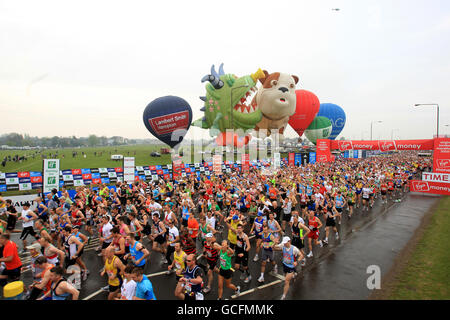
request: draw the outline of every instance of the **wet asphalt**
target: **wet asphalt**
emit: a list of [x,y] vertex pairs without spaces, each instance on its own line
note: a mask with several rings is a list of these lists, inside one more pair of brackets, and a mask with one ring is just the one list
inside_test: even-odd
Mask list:
[[[323,247],[313,246],[314,257],[308,259],[305,267],[297,267],[298,274],[292,283],[286,299],[294,300],[313,299],[367,299],[372,292],[367,285],[367,280],[372,274],[367,273],[367,268],[374,265],[379,267],[381,278],[385,275],[393,265],[395,257],[410,240],[426,212],[438,201],[439,197],[435,196],[408,193],[402,197],[401,202],[393,202],[389,200],[387,204],[382,204],[379,198],[368,212],[356,209],[352,219],[348,220],[345,209],[341,225],[337,225],[341,238],[335,241],[334,232],[330,230],[329,245]],[[267,263],[264,284],[256,281],[260,274],[260,261],[253,262],[255,251],[255,242],[252,238],[250,252],[249,267],[252,280],[247,285],[240,278],[240,271],[234,273],[232,283],[241,286],[241,296],[235,296],[232,290],[224,288],[223,299],[252,300],[275,300],[281,298],[284,282],[284,277],[280,252],[274,253],[278,266],[278,275],[269,274],[273,266]],[[106,286],[106,277],[100,277],[99,271],[103,266],[102,259],[95,250],[98,240],[94,238],[84,251],[83,259],[90,272],[87,280],[82,282],[79,299],[100,300],[107,299],[108,293],[99,289]],[[175,275],[165,275],[163,271],[167,271],[167,265],[161,264],[161,253],[151,252],[150,261],[146,266],[145,271],[153,285],[156,299],[173,300],[176,283]],[[205,295],[205,300],[217,300],[217,276],[215,274],[211,292]],[[31,271],[25,271],[21,277],[26,285],[32,282]],[[29,265],[29,254],[20,253],[24,266]],[[18,239],[20,234],[13,234],[11,239],[23,247]],[[325,231],[321,229],[321,240],[325,235]],[[149,249],[151,245],[144,239],[144,243]],[[222,235],[226,239],[227,233],[225,228]],[[203,257],[197,261],[204,264]],[[310,251],[306,245],[305,250],[306,254]],[[198,245],[197,255],[201,252]],[[28,241],[33,241],[29,236]]]

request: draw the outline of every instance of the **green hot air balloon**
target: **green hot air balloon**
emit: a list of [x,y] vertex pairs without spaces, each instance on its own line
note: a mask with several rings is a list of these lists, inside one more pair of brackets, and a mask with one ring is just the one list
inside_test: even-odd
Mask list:
[[317,140],[320,139],[326,139],[331,135],[332,129],[332,125],[331,121],[327,118],[322,116],[317,116],[305,131],[305,135],[308,139],[310,141],[314,144],[316,144]]

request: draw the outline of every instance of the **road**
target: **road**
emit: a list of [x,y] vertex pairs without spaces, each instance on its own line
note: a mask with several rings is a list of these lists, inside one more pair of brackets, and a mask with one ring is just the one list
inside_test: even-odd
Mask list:
[[[438,199],[437,197],[414,194],[408,194],[399,202],[390,202],[382,205],[378,199],[370,211],[355,210],[356,214],[348,221],[346,214],[338,228],[341,237],[336,242],[333,232],[330,233],[329,246],[313,248],[314,258],[307,258],[307,265],[299,270],[299,274],[291,285],[287,299],[367,299],[371,292],[367,287],[366,283],[368,276],[367,267],[371,265],[379,266],[382,277],[391,268],[396,255],[408,242],[424,215]],[[237,296],[229,289],[225,288],[223,296],[226,299],[253,300],[264,299],[264,300],[279,299],[282,293],[284,278],[282,273],[281,252],[274,253],[279,266],[279,275],[270,275],[272,267],[267,263],[264,284],[257,282],[260,273],[260,262],[253,262],[254,252],[254,240],[252,238],[249,263],[250,272],[253,279],[247,285],[240,279],[240,272],[235,272],[232,283],[241,285],[241,295]],[[99,289],[106,285],[106,279],[99,276],[99,271],[102,267],[102,260],[94,249],[99,240],[94,238],[85,249],[83,259],[91,272],[87,281],[83,282],[80,292],[80,299],[103,300],[107,298],[107,293]],[[152,252],[144,273],[149,276],[158,299],[174,299],[175,275],[165,275],[166,265],[161,264],[161,254]],[[217,276],[214,276],[212,291],[204,296],[206,300],[217,300]],[[23,273],[23,282],[31,284],[31,271]],[[25,266],[29,265],[29,254],[21,255]],[[18,243],[19,234],[13,234],[12,239]],[[144,239],[144,243],[149,248],[149,242]],[[222,235],[228,235],[226,229]],[[309,249],[305,248],[307,254]]]

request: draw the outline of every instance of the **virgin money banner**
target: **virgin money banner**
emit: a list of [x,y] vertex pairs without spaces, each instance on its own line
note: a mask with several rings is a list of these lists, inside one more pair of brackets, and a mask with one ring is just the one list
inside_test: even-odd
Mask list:
[[433,165],[433,172],[440,173],[450,173],[450,138],[438,138],[434,140]]
[[288,157],[289,161],[288,159],[289,166],[295,166],[295,153],[289,153]]
[[410,183],[410,191],[413,192],[420,192],[433,194],[450,195],[450,184],[446,183],[417,180],[411,180]]
[[331,140],[327,139],[319,139],[317,140],[316,149],[316,162],[330,162],[331,160],[331,152],[330,150]]
[[423,139],[419,140],[353,140],[349,141],[343,140],[335,140],[331,141],[330,149],[333,150],[345,151],[354,149],[355,150],[379,150],[383,152],[390,151],[413,150],[432,150],[434,145],[434,139]]

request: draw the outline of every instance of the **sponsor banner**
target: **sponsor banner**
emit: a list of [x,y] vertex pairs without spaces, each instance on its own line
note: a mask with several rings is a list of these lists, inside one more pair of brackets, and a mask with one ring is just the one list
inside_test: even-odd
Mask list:
[[301,166],[302,164],[302,154],[300,153],[295,153],[295,166]]
[[93,179],[100,179],[101,177],[100,173],[93,173],[91,174],[92,178]]
[[15,191],[19,190],[19,184],[15,184],[13,185],[9,185],[5,186],[7,187],[7,191]]
[[213,158],[213,170],[215,175],[221,175],[222,173],[222,155],[214,155]]
[[450,195],[450,184],[446,183],[417,180],[410,180],[410,191],[413,192],[419,192],[435,194],[446,195]]
[[108,178],[101,178],[101,182],[105,184],[109,184],[110,183],[110,179]]
[[81,175],[82,174],[82,170],[80,169],[72,169],[72,175]]
[[42,183],[32,183],[32,189],[40,189],[44,186],[43,185]]
[[434,149],[433,156],[433,172],[442,173],[450,173],[450,138],[436,138],[435,141],[433,151]]
[[62,175],[72,175],[72,170],[62,170]]
[[353,150],[353,158],[357,159],[359,155],[359,150]]
[[114,168],[114,169],[116,173],[123,172],[123,168]]
[[4,183],[3,185],[0,185],[0,192],[6,192],[7,191],[7,187]]
[[99,178],[94,179],[93,177],[92,182],[92,184],[100,184],[101,183],[101,179]]
[[64,183],[59,185],[62,187],[63,186],[69,187],[74,186],[74,184],[73,180],[71,181],[64,181],[66,182],[60,181]]
[[332,150],[338,150],[342,151],[351,150],[380,150],[385,152],[389,151],[414,150],[433,150],[433,139],[422,139],[420,140],[384,140],[380,141],[376,140],[354,140],[350,141],[340,140],[332,140],[330,148]]
[[83,174],[82,177],[83,180],[91,180],[92,179],[92,175],[90,174]]
[[32,171],[30,171],[30,177],[42,177],[42,172]]
[[115,172],[115,169],[113,168],[107,168],[107,171],[110,172]]
[[105,173],[100,173],[100,177],[103,178],[108,178],[109,177],[109,173],[107,172]]
[[144,170],[143,166],[136,166],[136,171],[144,171]]
[[7,173],[5,174],[5,178],[18,178],[18,176],[16,172],[12,173]]
[[59,192],[60,180],[60,174],[59,170],[60,168],[60,164],[59,159],[44,159],[43,164],[44,165],[43,172],[43,192],[46,193],[51,192],[51,190],[55,189]]
[[12,205],[13,205],[19,213],[23,210],[23,205],[28,202],[30,205],[30,210],[34,211],[35,210],[37,209],[37,202],[34,200],[36,199],[38,195],[37,194],[34,194],[30,195],[10,196],[3,196],[4,200],[9,199],[12,201]]
[[422,175],[422,181],[432,182],[449,183],[450,185],[450,174],[444,173],[427,172],[423,172]]
[[31,178],[19,178],[19,183],[31,183]]
[[81,169],[81,173],[84,175],[85,174],[91,174],[91,173],[90,169]]
[[84,186],[84,181],[82,180],[74,180],[73,182],[74,186]]
[[295,153],[289,153],[288,157],[289,161],[287,162],[289,162],[289,166],[295,166]]
[[28,190],[32,190],[32,186],[31,183],[20,183],[19,186],[19,190],[21,191]]
[[6,185],[12,185],[19,184],[19,178],[15,177],[16,178],[7,178],[5,179]]
[[107,173],[108,171],[108,169],[106,168],[99,168],[99,172],[102,173]]
[[331,157],[330,144],[331,144],[330,140],[326,139],[318,139],[316,145],[316,162],[329,162],[331,161]]
[[309,155],[309,163],[313,164],[316,163],[316,152],[310,152]]
[[89,185],[92,184],[92,180],[90,179],[86,179],[88,180],[83,180],[83,181],[85,185]]
[[5,179],[6,178],[6,174],[2,172],[0,172],[0,179]]
[[241,167],[242,172],[248,172],[249,170],[250,165],[249,164],[249,154],[242,154],[241,157],[242,166]]
[[18,173],[18,178],[29,178],[30,176],[30,172],[18,172],[17,175]]
[[0,185],[5,185],[6,183],[6,179],[1,179],[0,177]]
[[116,178],[117,177],[117,173],[115,172],[108,172],[108,177],[111,178]]
[[131,183],[135,181],[135,158],[133,157],[124,157],[123,164],[124,181],[127,183]]
[[69,181],[73,181],[73,175],[69,174],[71,175],[63,175],[63,181],[65,182]]
[[149,118],[148,121],[151,127],[158,136],[168,136],[170,137],[173,132],[178,129],[187,129],[189,126],[190,115],[188,110],[184,111],[176,112],[175,113]]
[[91,169],[91,173],[99,173],[99,169],[97,168],[91,168],[90,171]]

